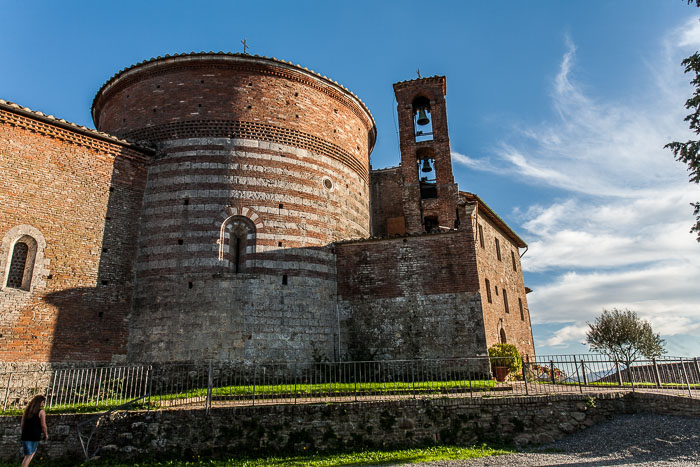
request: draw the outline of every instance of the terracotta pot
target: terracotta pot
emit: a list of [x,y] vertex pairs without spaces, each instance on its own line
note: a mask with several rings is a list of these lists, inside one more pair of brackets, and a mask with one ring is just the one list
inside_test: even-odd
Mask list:
[[508,367],[497,366],[495,368],[494,366],[495,377],[498,382],[504,382],[509,372]]

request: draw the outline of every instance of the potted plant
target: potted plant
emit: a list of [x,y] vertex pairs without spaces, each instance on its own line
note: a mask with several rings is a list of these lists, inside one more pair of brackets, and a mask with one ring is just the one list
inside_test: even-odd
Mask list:
[[515,346],[511,344],[503,343],[505,344],[495,344],[489,348],[489,355],[493,373],[495,376],[497,381],[504,382],[509,374],[513,374],[518,375],[522,368],[522,361],[519,352]]

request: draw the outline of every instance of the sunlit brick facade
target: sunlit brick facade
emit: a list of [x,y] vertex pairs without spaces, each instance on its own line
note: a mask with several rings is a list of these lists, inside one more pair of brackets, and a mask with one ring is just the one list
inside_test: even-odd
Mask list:
[[[200,53],[152,59],[122,70],[101,86],[92,107],[95,131],[0,100],[0,362],[259,360],[263,361],[302,361],[317,357],[426,358],[483,355],[490,344],[505,339],[532,356],[533,346],[519,254],[525,244],[477,196],[460,192],[453,179],[446,116],[445,77],[434,77],[395,84],[401,135],[401,166],[372,172],[368,161],[377,135],[373,118],[359,98],[334,81],[291,63],[247,54]],[[485,299],[487,277],[500,293],[507,291],[510,309]],[[481,229],[488,243],[500,239],[502,259],[479,245]],[[424,117],[430,129],[418,135],[415,118]]]

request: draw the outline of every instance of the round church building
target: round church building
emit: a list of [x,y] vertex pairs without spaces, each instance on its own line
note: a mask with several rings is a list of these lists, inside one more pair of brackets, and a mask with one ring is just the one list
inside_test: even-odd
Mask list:
[[133,361],[233,360],[300,361],[319,354],[338,358],[338,325],[334,241],[369,236],[369,158],[376,136],[376,126],[367,108],[353,93],[326,77],[285,61],[245,54],[196,53],[161,57],[134,65],[116,74],[97,92],[91,112],[98,130],[157,149],[150,164],[143,204],[135,276],[135,296],[129,321],[129,359]]

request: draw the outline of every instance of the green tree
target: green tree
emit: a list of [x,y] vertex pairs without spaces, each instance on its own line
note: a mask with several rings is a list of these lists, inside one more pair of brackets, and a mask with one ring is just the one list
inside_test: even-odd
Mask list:
[[[685,67],[685,73],[694,73],[694,77],[690,82],[695,88],[693,95],[686,102],[685,107],[692,112],[686,116],[685,121],[689,121],[689,128],[697,134],[700,134],[700,55],[698,52],[683,60],[681,64]],[[700,141],[694,140],[690,140],[686,142],[671,142],[664,147],[669,148],[673,153],[676,160],[687,165],[690,173],[690,183],[700,183]],[[693,213],[696,218],[695,224],[691,228],[690,232],[696,232],[697,236],[696,240],[700,243],[700,202],[690,204],[694,209]],[[700,7],[700,0],[688,0],[689,5],[695,3],[696,7]]]
[[588,323],[589,329],[586,336],[586,341],[592,351],[600,352],[616,360],[625,362],[628,366],[641,355],[647,358],[657,357],[665,353],[664,340],[654,333],[649,322],[640,319],[634,311],[626,310],[619,310],[614,308],[610,311],[604,309],[602,314],[592,323]]

